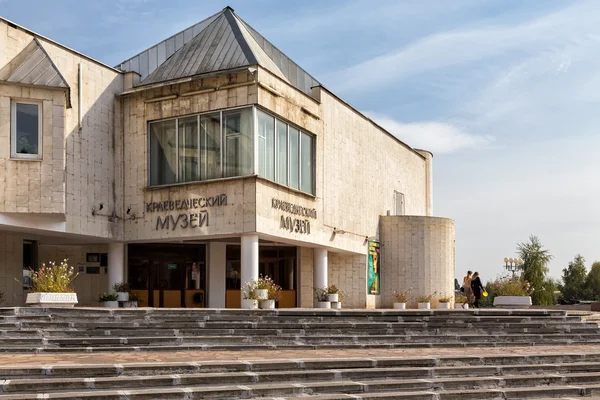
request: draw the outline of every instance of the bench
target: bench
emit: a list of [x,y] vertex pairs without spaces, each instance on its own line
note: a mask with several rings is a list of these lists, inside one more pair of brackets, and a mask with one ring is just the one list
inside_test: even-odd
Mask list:
[[493,303],[494,307],[510,309],[525,309],[529,308],[532,304],[531,297],[529,296],[496,296]]

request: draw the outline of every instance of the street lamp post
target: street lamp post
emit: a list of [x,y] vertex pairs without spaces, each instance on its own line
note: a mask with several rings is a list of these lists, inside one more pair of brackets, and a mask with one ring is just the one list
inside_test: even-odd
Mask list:
[[516,271],[525,263],[522,259],[512,258],[504,258],[505,266],[507,270],[512,272],[512,276],[514,279]]

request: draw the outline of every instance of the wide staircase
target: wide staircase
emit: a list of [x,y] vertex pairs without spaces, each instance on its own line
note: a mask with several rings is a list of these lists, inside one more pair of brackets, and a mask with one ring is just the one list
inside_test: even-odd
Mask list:
[[[560,311],[520,310],[301,310],[186,310],[164,309],[66,309],[0,308],[0,349],[5,359],[12,353],[100,353],[164,351],[176,352],[213,351],[234,355],[243,352],[245,361],[195,361],[80,365],[43,363],[35,366],[12,365],[0,368],[0,399],[182,399],[211,398],[402,399],[456,399],[583,398],[600,400],[600,353],[586,351],[572,352],[569,345],[600,345],[600,333],[598,325]],[[422,348],[456,348],[456,355],[407,357],[387,353],[387,349]],[[302,357],[302,350],[337,350],[354,351],[348,358]],[[551,354],[519,354],[517,346],[539,346],[556,348]],[[506,347],[506,354],[486,355],[486,349]],[[369,356],[355,356],[360,350],[369,350]],[[277,350],[285,350],[295,355],[284,357]],[[261,361],[251,355],[262,355]]]

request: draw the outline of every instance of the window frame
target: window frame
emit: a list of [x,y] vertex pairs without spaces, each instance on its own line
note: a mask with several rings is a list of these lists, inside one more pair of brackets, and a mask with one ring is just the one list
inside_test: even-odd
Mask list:
[[[259,174],[257,169],[257,174],[260,178],[295,191],[315,197],[316,197],[316,170],[317,136],[309,131],[291,122],[267,109],[260,107],[256,107],[256,110],[268,115],[274,118],[274,157],[275,175],[273,180]],[[311,142],[312,184],[311,191],[307,192],[301,189],[302,177],[301,164],[302,146],[301,142],[303,133],[311,138]],[[286,165],[287,183],[284,184],[278,181],[279,152],[278,154],[279,139],[277,129],[277,122],[279,121],[286,124]],[[290,128],[294,128],[298,133],[297,153],[298,165],[297,169],[298,173],[298,188],[292,187],[291,182],[292,169],[291,166],[291,151],[292,143],[290,139]],[[258,145],[255,154],[257,161],[260,158]],[[258,142],[258,132],[256,138]]]
[[[395,190],[394,193],[394,215],[398,216],[402,216],[406,215],[405,212],[405,196],[403,192],[400,192]],[[398,213],[398,208],[400,205],[400,213]],[[400,204],[397,203],[400,198]]]
[[[151,188],[156,188],[207,182],[217,180],[237,178],[252,176],[253,172],[249,174],[230,177],[226,176],[226,143],[227,136],[224,127],[224,114],[238,110],[251,109],[255,110],[257,108],[252,105],[244,105],[217,110],[204,111],[199,113],[193,113],[146,121],[146,176],[147,182],[146,187]],[[179,120],[196,117],[197,131],[198,151],[199,157],[201,154],[201,137],[200,120],[203,115],[219,114],[219,127],[220,147],[219,156],[220,160],[219,173],[219,177],[206,179],[201,179],[202,175],[202,158],[199,159],[199,179],[195,181],[180,182],[179,163]],[[176,157],[177,161],[176,176],[176,183],[155,184],[151,184],[151,150],[150,152],[151,141],[150,128],[151,124],[164,122],[174,120],[176,132],[175,135],[177,152]],[[253,158],[252,163],[254,163],[255,153],[254,143],[253,142],[250,154]],[[240,133],[233,135],[228,136],[233,137],[244,136]],[[256,138],[254,131],[251,134],[251,138]],[[255,116],[252,124],[253,130],[255,123]]]
[[[29,99],[11,99],[11,107],[10,150],[10,159],[23,160],[38,161],[42,160],[43,148],[43,128],[42,124],[43,120],[43,102]],[[17,104],[27,104],[36,105],[38,108],[38,150],[37,154],[29,154],[17,153],[17,148],[16,144],[17,138]]]

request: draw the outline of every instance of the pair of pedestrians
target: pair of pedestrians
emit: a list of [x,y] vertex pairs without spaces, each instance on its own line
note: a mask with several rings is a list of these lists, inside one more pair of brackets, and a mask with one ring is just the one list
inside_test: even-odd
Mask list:
[[476,308],[479,308],[479,303],[484,290],[482,283],[479,276],[479,272],[472,273],[472,271],[468,271],[466,276],[463,279],[463,285],[461,290],[467,298],[467,304],[471,305]]

